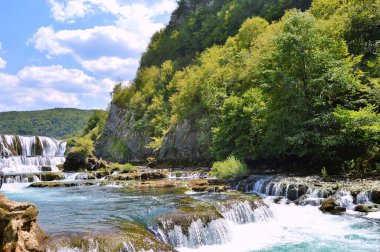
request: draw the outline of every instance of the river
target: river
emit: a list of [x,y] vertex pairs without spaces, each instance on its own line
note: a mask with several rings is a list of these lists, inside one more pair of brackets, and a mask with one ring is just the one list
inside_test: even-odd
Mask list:
[[[348,214],[337,216],[321,213],[317,207],[309,205],[303,206],[281,203],[277,204],[273,203],[273,197],[266,197],[262,195],[270,213],[262,218],[253,219],[242,224],[227,219],[223,236],[225,239],[213,240],[196,243],[184,242],[175,244],[178,251],[321,251],[380,251],[380,225],[375,212],[371,218],[364,218],[354,214]],[[169,212],[176,207],[176,203],[180,198],[187,197],[206,202],[219,200],[224,197],[223,194],[183,194],[168,190],[128,190],[112,186],[101,186],[58,188],[28,188],[26,183],[17,183],[13,184],[5,184],[1,192],[13,200],[34,202],[40,210],[39,224],[50,234],[105,232],[117,227],[119,223],[126,220],[140,223],[149,227],[156,216]],[[194,236],[198,235],[206,236],[210,230],[193,229],[197,234],[188,234]],[[248,214],[237,211],[235,215]]]

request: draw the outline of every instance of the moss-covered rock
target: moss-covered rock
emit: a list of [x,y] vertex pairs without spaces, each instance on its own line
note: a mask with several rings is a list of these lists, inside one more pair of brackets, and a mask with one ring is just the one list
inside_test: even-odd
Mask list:
[[52,171],[52,167],[48,166],[42,166],[41,169],[42,172],[51,172]]
[[62,249],[66,250],[82,252],[91,251],[111,251],[109,252],[118,251],[142,251],[165,252],[175,252],[176,250],[159,240],[145,228],[138,224],[130,222],[124,222],[119,225],[120,230],[107,233],[84,235],[75,234],[70,236],[53,237],[47,247],[49,251],[62,251]]
[[189,186],[192,191],[197,192],[224,192],[229,189],[229,187],[220,183],[220,182],[216,180],[199,179],[197,180],[190,180],[189,182]]
[[380,210],[379,206],[377,205],[357,205],[354,209],[355,211],[360,212],[368,213],[371,212],[376,212]]
[[289,186],[286,193],[287,199],[291,200],[292,201],[296,200],[298,197],[298,191],[295,185],[289,185]]
[[65,175],[61,173],[45,173],[40,175],[40,180],[43,181],[50,181],[63,180],[65,179]]
[[108,176],[107,178],[114,181],[119,180],[123,181],[124,180],[146,180],[163,179],[168,177],[168,176],[167,172],[166,172],[155,170],[151,171],[140,171],[128,173],[118,174]]
[[92,186],[96,184],[97,183],[89,181],[87,182],[37,182],[33,183],[28,187],[37,187],[42,188],[49,187],[47,188],[56,187],[65,187],[84,186]]
[[193,222],[200,220],[205,226],[212,221],[223,217],[214,205],[208,204],[204,202],[196,200],[192,198],[184,198],[177,201],[178,207],[171,212],[163,214],[155,218],[155,221],[158,225],[166,234],[172,230],[177,226],[181,227],[182,232],[185,236],[189,236],[188,235],[189,228]]
[[175,181],[161,180],[156,180],[154,181],[147,181],[132,183],[128,185],[129,187],[138,188],[173,188],[181,186],[181,184]]
[[43,231],[37,224],[38,209],[35,205],[25,202],[14,202],[5,197],[0,194],[0,251],[6,252],[21,251],[29,251],[40,252],[45,251],[45,242],[47,238],[46,234]]
[[319,209],[324,213],[328,213],[336,215],[344,213],[346,210],[346,208],[342,207],[341,207],[334,201],[336,200],[332,198],[328,198],[330,199],[325,200],[322,205]]
[[75,152],[69,152],[67,156],[65,161],[63,165],[63,170],[66,172],[76,172],[84,170],[88,169],[87,168],[87,158],[83,153]]
[[371,194],[372,203],[373,202],[377,204],[380,204],[380,190],[373,190]]
[[33,156],[42,156],[43,154],[43,145],[40,138],[37,135],[35,138],[35,141],[32,146],[32,150],[34,150],[33,152]]

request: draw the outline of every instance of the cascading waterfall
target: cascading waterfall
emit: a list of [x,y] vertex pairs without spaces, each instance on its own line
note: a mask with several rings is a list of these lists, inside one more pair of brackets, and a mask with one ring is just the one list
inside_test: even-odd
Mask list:
[[172,225],[171,221],[161,223],[163,228],[156,227],[151,229],[163,242],[167,243],[176,248],[197,248],[202,246],[206,246],[218,244],[225,244],[231,241],[231,233],[234,226],[250,223],[267,221],[272,218],[272,214],[268,206],[262,203],[258,203],[256,209],[247,201],[238,201],[227,206],[216,202],[215,207],[222,217],[220,218],[214,219],[206,223],[200,219],[192,221],[188,228],[177,225],[175,225],[170,229],[164,228]]
[[230,224],[226,219],[221,219],[213,220],[207,224],[198,219],[199,220],[193,221],[186,232],[179,226],[175,225],[173,229],[171,230],[165,235],[166,239],[165,240],[171,245],[175,247],[183,247],[194,248],[205,245],[218,244],[222,244],[230,241],[230,236],[229,232],[230,228]]
[[0,135],[0,170],[4,171],[6,174],[17,173],[40,172],[42,167],[51,167],[53,171],[57,171],[57,165],[62,164],[65,160],[64,155],[66,148],[66,142],[57,140],[53,138],[38,136],[24,136]]
[[255,193],[264,197],[268,196],[283,197],[288,200],[297,201],[297,204],[303,206],[308,205],[317,206],[321,205],[324,200],[329,197],[333,197],[340,206],[352,211],[356,207],[354,206],[361,204],[368,205],[372,205],[371,196],[371,191],[360,191],[354,196],[348,191],[343,188],[337,188],[336,191],[318,186],[306,183],[302,180],[295,178],[289,181],[281,177],[267,176],[257,176],[251,188],[253,189],[244,191],[250,193]]

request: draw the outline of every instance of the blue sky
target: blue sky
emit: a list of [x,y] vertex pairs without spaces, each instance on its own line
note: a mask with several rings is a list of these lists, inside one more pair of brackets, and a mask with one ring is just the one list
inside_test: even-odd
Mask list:
[[141,54],[146,48],[152,34],[162,28],[169,21],[171,12],[177,7],[176,0],[2,0],[0,4],[0,111],[21,110],[34,110],[61,107],[72,107],[88,109],[97,108],[105,109],[110,101],[110,92],[118,79],[127,82],[134,78]]

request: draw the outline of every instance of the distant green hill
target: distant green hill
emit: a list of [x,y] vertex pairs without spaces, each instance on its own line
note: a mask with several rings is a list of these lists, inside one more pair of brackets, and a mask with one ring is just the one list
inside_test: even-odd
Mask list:
[[95,110],[83,110],[75,109],[58,108],[54,109],[35,111],[25,111],[19,112],[15,111],[9,112],[0,112],[0,134],[34,135],[39,135],[53,137],[61,139],[76,135],[82,131],[94,111]]

